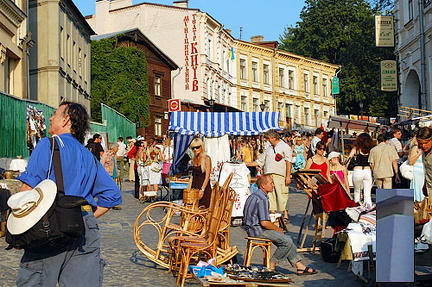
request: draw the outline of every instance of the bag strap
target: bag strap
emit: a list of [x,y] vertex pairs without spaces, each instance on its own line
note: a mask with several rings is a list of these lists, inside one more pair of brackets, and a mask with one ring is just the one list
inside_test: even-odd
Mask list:
[[52,139],[51,146],[54,150],[53,155],[54,168],[56,180],[57,188],[58,193],[63,194],[65,194],[64,189],[63,176],[62,172],[60,154],[60,150],[57,142],[54,137]]

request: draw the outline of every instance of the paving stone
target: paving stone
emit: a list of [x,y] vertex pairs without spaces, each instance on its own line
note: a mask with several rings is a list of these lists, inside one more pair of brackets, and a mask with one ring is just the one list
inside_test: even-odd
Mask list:
[[[102,258],[108,263],[104,269],[104,281],[103,286],[175,286],[176,278],[167,273],[166,269],[156,265],[140,252],[135,244],[133,237],[133,227],[135,220],[139,214],[149,203],[141,204],[133,196],[133,183],[124,182],[123,187],[123,204],[121,210],[111,210],[99,219],[101,234],[101,240]],[[343,262],[341,268],[337,269],[335,264],[323,262],[320,257],[319,253],[313,254],[303,253],[305,263],[320,271],[318,275],[299,277],[295,275],[295,268],[291,267],[288,263],[278,266],[277,270],[290,275],[294,282],[291,286],[348,286],[353,287],[364,286],[363,282],[355,277],[355,275],[347,271],[348,262]],[[4,250],[7,245],[2,237],[0,241],[0,286],[15,286],[15,277],[23,251],[17,250]],[[303,192],[290,191],[290,216],[291,222],[288,226],[291,235],[296,243],[299,229],[307,202],[307,197]],[[238,245],[239,252],[237,259],[239,263],[243,263],[243,256],[246,246],[246,232],[240,227],[231,227],[231,245]],[[262,263],[262,251],[256,250],[253,257],[253,264],[258,265]],[[194,279],[186,280],[186,286],[200,286]],[[155,234],[149,233],[143,240],[151,240],[155,238]],[[332,236],[330,230],[328,235]]]

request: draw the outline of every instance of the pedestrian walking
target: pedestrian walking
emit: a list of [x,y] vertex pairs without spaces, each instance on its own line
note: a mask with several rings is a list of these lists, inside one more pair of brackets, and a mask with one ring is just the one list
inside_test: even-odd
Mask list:
[[[85,225],[85,235],[77,239],[62,249],[46,253],[36,253],[24,251],[16,281],[16,286],[54,286],[58,284],[62,286],[102,286],[104,261],[100,257],[100,235],[96,218],[101,216],[114,206],[121,204],[121,194],[116,184],[100,163],[95,161],[94,157],[83,145],[85,134],[89,127],[89,118],[86,110],[81,104],[70,102],[63,102],[50,119],[50,125],[49,132],[56,140],[60,149],[65,195],[81,196],[90,204],[82,207],[82,214]],[[43,138],[37,145],[30,158],[26,171],[18,178],[22,183],[21,191],[30,190],[46,178],[50,167],[51,157],[51,144],[48,138]],[[49,178],[55,182],[55,172],[51,170]]]

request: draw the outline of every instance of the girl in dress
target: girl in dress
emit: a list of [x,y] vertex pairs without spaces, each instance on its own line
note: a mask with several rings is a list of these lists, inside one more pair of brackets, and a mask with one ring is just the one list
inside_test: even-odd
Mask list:
[[330,164],[330,175],[335,174],[337,175],[341,182],[345,187],[348,192],[350,190],[348,176],[348,172],[347,168],[343,165],[341,163],[341,157],[339,152],[335,152],[333,151],[328,155],[328,159]]
[[326,148],[326,144],[322,141],[321,141],[317,143],[316,148],[316,154],[307,160],[305,169],[317,169],[321,170],[320,174],[324,177],[330,182],[332,182],[330,176],[329,162],[327,158],[324,155]]

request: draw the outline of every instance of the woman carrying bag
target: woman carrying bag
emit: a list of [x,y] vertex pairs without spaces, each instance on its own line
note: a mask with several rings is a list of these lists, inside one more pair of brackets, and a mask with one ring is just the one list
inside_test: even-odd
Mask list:
[[[357,204],[361,204],[361,198],[363,197],[363,204],[370,207],[372,206],[371,194],[372,184],[373,184],[372,171],[370,165],[368,161],[370,151],[374,145],[373,141],[369,134],[365,133],[361,133],[354,142],[354,146],[350,153],[348,158],[347,167],[351,164],[353,167],[353,176],[352,176],[354,188],[354,200]],[[363,188],[363,196],[360,194]]]

